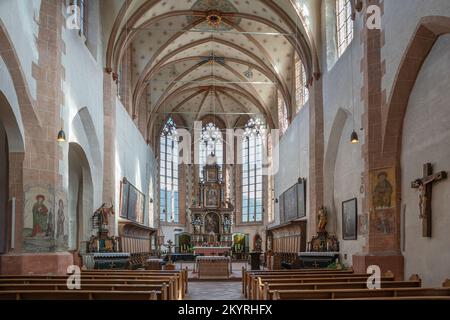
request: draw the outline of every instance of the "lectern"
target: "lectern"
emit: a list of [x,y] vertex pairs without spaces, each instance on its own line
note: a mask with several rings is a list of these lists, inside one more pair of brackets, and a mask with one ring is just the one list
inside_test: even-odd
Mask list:
[[261,252],[253,252],[249,253],[250,258],[250,262],[251,270],[260,270],[260,260]]

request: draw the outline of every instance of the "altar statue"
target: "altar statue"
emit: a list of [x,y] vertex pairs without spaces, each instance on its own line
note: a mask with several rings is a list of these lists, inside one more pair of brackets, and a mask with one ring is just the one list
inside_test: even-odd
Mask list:
[[319,231],[320,232],[326,231],[325,230],[325,228],[327,224],[327,215],[325,207],[322,206],[319,210],[318,217],[318,222],[317,227]]

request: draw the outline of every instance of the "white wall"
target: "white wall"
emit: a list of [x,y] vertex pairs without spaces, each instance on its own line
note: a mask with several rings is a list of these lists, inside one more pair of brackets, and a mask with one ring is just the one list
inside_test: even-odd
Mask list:
[[446,0],[392,0],[390,1],[384,1],[384,13],[382,17],[382,26],[385,36],[385,44],[382,50],[382,58],[386,63],[386,73],[383,78],[382,82],[383,86],[382,89],[386,89],[388,99],[392,91],[393,82],[400,62],[413,34],[414,33],[421,18],[427,16],[433,15],[440,16],[450,16],[450,1]]
[[[155,211],[153,207],[156,202],[155,193],[149,195],[150,185],[152,183],[152,190],[156,190],[154,183],[157,172],[156,160],[153,152],[146,142],[121,103],[117,98],[116,103],[116,153],[115,157],[116,169],[115,173],[116,183],[116,201],[115,208],[119,208],[120,194],[120,180],[124,177],[137,188],[145,194],[145,224],[149,225],[149,219],[153,224],[153,217],[149,217],[149,206],[152,205],[151,213]],[[153,199],[153,203],[148,202],[151,197]]]
[[[64,79],[61,84],[64,95],[64,105],[61,111],[64,129],[67,135],[68,141],[78,144],[86,156],[92,181],[92,204],[93,208],[91,213],[102,205],[103,179],[103,127],[103,63],[101,58],[94,57],[77,30],[62,28],[62,39],[65,45],[65,52],[62,56],[61,63],[64,69]],[[74,186],[69,186],[69,144],[63,144],[64,151],[63,156],[59,163],[59,170],[63,177],[64,189],[71,193]],[[100,29],[90,28],[90,35],[95,39],[101,39]],[[93,9],[93,14],[89,16],[90,22],[99,20],[99,12]],[[69,205],[69,217],[75,217],[74,208]],[[94,1],[90,6],[97,9],[98,3]],[[85,230],[84,235],[88,235],[90,230]],[[71,234],[69,239],[73,239],[76,234]],[[97,40],[97,45],[102,46],[101,42]],[[65,15],[65,6],[61,9]],[[94,31],[98,34],[93,35]]]
[[402,203],[406,205],[405,218],[405,274],[408,278],[410,274],[417,273],[422,277],[424,286],[441,286],[442,282],[450,276],[450,239],[449,235],[450,225],[450,215],[448,209],[450,205],[450,180],[446,180],[433,185],[432,202],[432,238],[422,238],[422,222],[419,218],[419,202],[417,189],[411,189],[411,182],[422,176],[423,163],[432,163],[435,172],[442,171],[450,172],[450,78],[450,34],[439,38],[425,62],[419,74],[411,95],[404,121],[401,162],[402,170]]
[[[322,8],[322,16],[328,20],[322,31],[322,45],[327,47],[322,52],[322,64],[325,71],[323,75],[324,140],[324,205],[328,211],[328,232],[337,236],[340,243],[341,258],[344,264],[351,265],[352,254],[362,251],[364,240],[359,234],[356,241],[343,241],[342,236],[342,201],[358,198],[358,214],[361,214],[361,197],[360,190],[363,167],[361,148],[364,143],[364,131],[362,131],[361,117],[364,106],[361,97],[361,88],[363,84],[363,77],[360,67],[363,51],[359,36],[363,27],[362,15],[358,15],[355,22],[354,39],[340,57],[337,57],[335,22],[336,23],[334,1],[327,0]],[[350,144],[350,137],[353,129],[357,132],[360,142],[356,144]]]
[[358,233],[357,240],[343,240],[342,223],[342,202],[355,198],[357,198],[357,202],[358,216],[362,213],[361,195],[359,189],[361,182],[361,174],[363,162],[359,145],[354,145],[350,143],[350,136],[353,129],[351,118],[347,118],[341,137],[335,165],[334,177],[333,206],[331,209],[336,219],[335,230],[327,230],[336,234],[340,243],[340,249],[342,262],[350,266],[352,265],[352,255],[361,251],[366,239]]
[[[279,148],[279,168],[274,180],[275,198],[279,199],[280,195],[298,182],[298,178],[307,178],[307,193],[306,208],[307,216],[309,216],[309,129],[309,104],[307,103],[302,108],[296,116],[288,129],[280,139]],[[280,224],[279,203],[275,203],[275,221],[270,225],[275,225]]]
[[[11,109],[8,111],[12,111],[13,117],[15,119],[14,123],[4,123],[5,127],[10,126],[18,127],[21,137],[20,136],[22,147],[25,142],[24,128],[18,100],[17,96],[11,76],[2,57],[0,57],[0,91],[5,97],[7,101],[8,105],[6,106],[1,106],[2,109],[4,108]],[[19,147],[18,142],[12,141],[13,137],[10,137],[9,146],[10,144],[10,152],[24,151],[20,149],[15,149]],[[6,114],[4,110],[1,110],[3,114],[3,119]],[[19,137],[14,137],[14,139],[19,139]],[[7,121],[4,118],[3,121]]]
[[35,39],[38,37],[38,26],[36,22],[39,20],[39,12],[41,1],[39,0],[2,0],[0,3],[0,20],[4,25],[13,44],[32,97],[36,100],[36,82],[32,75],[32,62],[37,63],[38,59],[38,52]]

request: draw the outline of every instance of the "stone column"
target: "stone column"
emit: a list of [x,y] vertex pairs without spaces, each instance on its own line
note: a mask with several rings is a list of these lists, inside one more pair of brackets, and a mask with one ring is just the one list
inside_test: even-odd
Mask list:
[[[353,269],[359,273],[365,273],[368,266],[373,265],[378,265],[383,273],[391,270],[397,279],[404,279],[404,260],[400,250],[400,200],[397,191],[400,171],[396,165],[383,156],[382,149],[382,78],[384,74],[383,63],[381,57],[382,40],[383,36],[381,30],[365,28],[362,30],[361,39],[364,51],[361,64],[364,80],[364,85],[362,89],[362,95],[364,103],[363,125],[365,129],[365,143],[363,147],[365,195],[363,199],[363,212],[368,215],[368,232],[366,243],[362,253],[353,256]],[[390,198],[383,198],[378,196],[380,188],[390,191]],[[378,5],[383,12],[382,2],[378,0],[370,1],[370,5]],[[367,19],[367,6],[363,10],[365,26]]]
[[309,166],[309,192],[309,202],[310,204],[307,237],[310,238],[316,234],[317,214],[320,207],[323,206],[324,197],[323,188],[323,174],[324,152],[324,129],[323,106],[323,83],[320,75],[315,75],[310,84],[309,112],[310,118],[310,129]]
[[[108,206],[115,205],[115,183],[116,179],[115,174],[115,151],[116,147],[115,143],[116,125],[116,109],[117,85],[114,79],[114,75],[105,70],[103,80],[103,99],[104,121],[104,146],[103,169],[103,202]],[[109,226],[111,234],[115,234],[116,226],[111,224],[112,220],[114,224],[116,223],[114,219],[110,219],[110,226]],[[119,213],[119,208],[115,208],[116,217]]]
[[[65,274],[67,266],[74,263],[72,255],[64,250],[64,245],[60,245],[55,238],[55,215],[57,211],[57,200],[66,198],[66,192],[63,188],[60,160],[63,159],[64,145],[56,141],[57,133],[64,124],[61,115],[61,108],[64,102],[64,97],[61,84],[64,79],[64,70],[61,63],[62,56],[65,52],[65,46],[61,36],[65,23],[62,13],[62,1],[42,0],[40,7],[37,40],[38,62],[32,65],[32,74],[36,82],[36,99],[33,107],[37,117],[33,117],[30,113],[23,116],[25,131],[25,154],[17,153],[10,153],[10,175],[9,179],[10,197],[16,198],[15,237],[14,249],[9,253],[0,257],[1,274],[46,273]],[[47,223],[42,222],[43,218],[38,222],[33,216],[34,206],[47,214]],[[26,87],[17,93],[20,103],[25,102]]]

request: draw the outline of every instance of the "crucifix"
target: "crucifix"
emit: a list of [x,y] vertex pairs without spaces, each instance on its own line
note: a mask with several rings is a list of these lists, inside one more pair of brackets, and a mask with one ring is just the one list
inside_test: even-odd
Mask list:
[[419,202],[420,216],[419,216],[422,220],[422,231],[423,237],[431,237],[432,229],[432,208],[431,204],[432,194],[432,187],[433,183],[447,178],[447,172],[443,171],[433,174],[433,169],[431,163],[426,163],[423,167],[423,178],[419,178],[412,182],[411,185],[412,188],[418,189],[419,193]]
[[172,248],[176,246],[174,245],[172,240],[168,240],[167,244],[164,244],[162,245],[168,248],[168,264],[172,264],[173,263],[172,260]]

